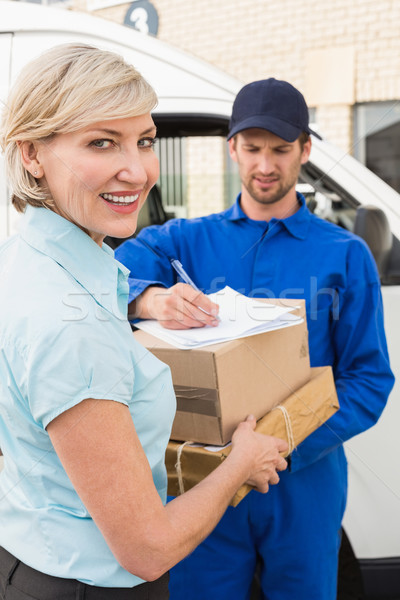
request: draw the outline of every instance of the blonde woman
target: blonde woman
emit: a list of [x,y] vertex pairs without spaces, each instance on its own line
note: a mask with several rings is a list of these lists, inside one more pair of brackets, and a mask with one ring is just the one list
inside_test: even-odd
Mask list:
[[254,418],[240,424],[233,437],[233,451],[222,465],[194,489],[166,505],[166,478],[164,455],[176,406],[169,369],[134,341],[127,318],[128,273],[103,242],[104,236],[127,237],[135,230],[138,214],[158,176],[158,164],[153,149],[156,132],[151,113],[156,104],[156,94],[138,72],[115,54],[82,44],[68,44],[52,49],[28,65],[15,84],[4,111],[0,137],[15,208],[24,213],[19,234],[0,246],[0,441],[5,460],[0,480],[0,599],[168,599],[168,569],[192,551],[216,525],[237,489],[247,481],[263,492],[279,480],[277,472],[287,467],[279,453],[286,449],[286,442],[254,433]]

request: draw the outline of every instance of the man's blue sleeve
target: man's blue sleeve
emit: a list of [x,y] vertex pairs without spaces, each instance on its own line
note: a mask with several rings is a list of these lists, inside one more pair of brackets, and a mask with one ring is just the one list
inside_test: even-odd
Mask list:
[[[175,274],[170,262],[170,258],[178,258],[177,251],[173,239],[173,235],[169,221],[168,226],[151,226],[142,230],[136,238],[129,239],[118,247],[115,252],[115,258],[125,265],[130,270],[129,285],[130,289],[129,294],[129,304],[147,288],[152,285],[159,285],[165,287],[170,287],[176,283]],[[145,279],[140,277],[142,273],[145,273]]]
[[[382,413],[394,383],[394,377],[390,368],[386,339],[384,329],[382,300],[380,285],[376,270],[368,251],[356,252],[352,259],[353,265],[346,288],[339,293],[339,311],[336,319],[332,317],[331,330],[331,339],[334,348],[335,358],[333,369],[340,406],[339,411],[302,443],[292,455],[291,470],[295,471],[314,462],[349,439],[374,425]],[[362,250],[361,244],[358,250]]]

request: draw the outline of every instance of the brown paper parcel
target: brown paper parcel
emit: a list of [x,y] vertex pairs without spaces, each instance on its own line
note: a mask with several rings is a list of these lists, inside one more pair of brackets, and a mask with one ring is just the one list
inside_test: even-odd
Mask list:
[[[331,367],[311,368],[311,380],[289,396],[280,406],[284,408],[284,411],[276,407],[258,421],[256,431],[284,439],[290,444],[290,437],[294,448],[327,420],[340,408],[334,383]],[[230,451],[230,446],[214,452],[207,450],[202,447],[195,447],[171,440],[168,445],[166,456],[166,463],[168,475],[168,494],[174,496],[180,495],[180,490],[178,473],[181,472],[181,482],[184,491],[191,489],[211,472],[226,458]],[[236,506],[252,488],[248,485],[243,485],[238,491],[231,502],[231,506]],[[290,421],[285,419],[285,411]]]

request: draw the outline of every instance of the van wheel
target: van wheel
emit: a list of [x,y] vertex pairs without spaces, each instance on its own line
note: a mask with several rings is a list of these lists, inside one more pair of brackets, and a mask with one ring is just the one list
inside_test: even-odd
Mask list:
[[362,576],[359,564],[356,558],[349,540],[343,528],[342,531],[342,540],[339,555],[338,584],[337,600],[363,600],[365,597],[363,586]]

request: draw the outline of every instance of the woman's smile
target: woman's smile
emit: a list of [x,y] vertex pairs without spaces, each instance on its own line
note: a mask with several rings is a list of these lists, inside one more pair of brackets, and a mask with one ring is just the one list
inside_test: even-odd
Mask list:
[[112,211],[122,214],[130,214],[135,212],[139,210],[139,204],[140,192],[135,193],[131,192],[115,192],[113,193],[103,193],[99,195],[102,199]]

